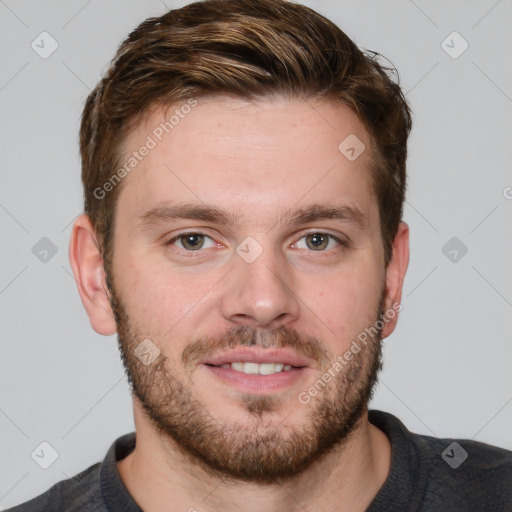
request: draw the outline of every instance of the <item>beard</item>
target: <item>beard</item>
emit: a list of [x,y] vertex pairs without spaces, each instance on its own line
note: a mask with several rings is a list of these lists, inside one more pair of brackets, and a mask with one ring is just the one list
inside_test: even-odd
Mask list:
[[[374,335],[308,404],[304,405],[297,399],[296,408],[306,408],[305,419],[298,428],[283,424],[287,417],[283,418],[280,424],[271,424],[265,421],[269,414],[279,410],[282,398],[242,393],[240,402],[250,420],[242,424],[236,421],[220,423],[175,374],[168,366],[169,360],[162,349],[161,355],[146,367],[133,352],[145,337],[132,321],[115,290],[112,282],[107,279],[111,304],[117,324],[118,344],[132,394],[138,399],[155,430],[165,442],[176,448],[194,464],[198,464],[210,475],[225,480],[250,482],[263,484],[280,483],[298,475],[322,459],[324,455],[345,442],[367,409],[381,366],[381,328]],[[236,326],[221,335],[192,339],[180,356],[185,369],[190,369],[213,353],[238,346],[290,347],[318,362],[318,366],[327,369],[334,363],[336,357],[325,350],[325,344],[315,337],[305,336],[293,329],[283,326],[276,329],[263,331],[244,326]],[[373,323],[383,316],[383,295]]]

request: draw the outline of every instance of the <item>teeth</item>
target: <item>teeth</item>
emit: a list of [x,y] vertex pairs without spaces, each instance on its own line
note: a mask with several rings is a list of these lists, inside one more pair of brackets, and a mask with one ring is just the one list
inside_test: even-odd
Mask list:
[[259,374],[264,375],[269,375],[277,372],[276,371],[275,364],[271,363],[267,363],[263,364],[259,364]]
[[[233,370],[234,370],[242,372],[244,371],[244,363],[242,362],[234,362],[230,365]],[[229,363],[227,366],[229,367]]]
[[261,366],[257,363],[247,362],[245,364],[244,362],[243,372],[247,374],[258,374],[259,372],[259,366]]
[[292,366],[288,364],[278,363],[260,363],[262,364],[251,362],[234,362],[229,365],[220,365],[223,367],[230,367],[234,370],[248,374],[258,375],[270,375],[272,374],[291,370]]

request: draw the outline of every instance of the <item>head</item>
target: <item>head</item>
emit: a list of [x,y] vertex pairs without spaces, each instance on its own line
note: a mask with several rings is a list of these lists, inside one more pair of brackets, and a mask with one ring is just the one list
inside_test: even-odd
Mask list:
[[[145,21],[122,43],[108,71],[85,103],[80,134],[85,212],[75,223],[69,253],[82,299],[96,332],[117,335],[136,405],[147,425],[209,471],[244,480],[273,481],[299,473],[347,438],[366,410],[380,367],[380,341],[394,330],[408,256],[407,226],[401,220],[406,182],[406,144],[411,125],[410,111],[399,87],[374,54],[364,54],[337,26],[305,6],[277,0],[206,0]],[[297,364],[267,380],[263,389],[254,376],[241,383],[237,371],[224,367],[238,359],[259,357],[262,362],[280,357]],[[335,367],[360,335],[379,321],[378,327],[336,371]],[[298,400],[299,395],[327,374],[325,385],[307,404]],[[258,371],[276,371],[267,365]]]

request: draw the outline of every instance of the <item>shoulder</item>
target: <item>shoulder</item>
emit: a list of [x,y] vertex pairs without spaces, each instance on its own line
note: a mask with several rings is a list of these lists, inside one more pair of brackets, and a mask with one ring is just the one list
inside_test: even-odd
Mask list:
[[100,485],[100,471],[101,463],[97,463],[71,478],[59,482],[54,485],[44,493],[26,502],[8,510],[5,512],[55,512],[60,511],[73,512],[77,511],[84,512],[98,512],[105,510],[102,504]]
[[394,416],[378,411],[371,411],[370,419],[389,436],[396,457],[394,461],[395,467],[407,468],[407,476],[400,470],[400,478],[411,481],[409,490],[418,506],[415,510],[442,510],[475,511],[490,510],[501,511],[512,510],[512,451],[469,439],[442,438],[412,433]]
[[481,503],[482,507],[489,506],[507,506],[506,510],[512,509],[512,452],[508,450],[480,442],[467,439],[436,438],[414,434],[418,446],[425,445],[431,453],[431,479],[429,487],[439,490],[441,486],[448,488],[449,493],[457,492],[464,500],[471,504]]

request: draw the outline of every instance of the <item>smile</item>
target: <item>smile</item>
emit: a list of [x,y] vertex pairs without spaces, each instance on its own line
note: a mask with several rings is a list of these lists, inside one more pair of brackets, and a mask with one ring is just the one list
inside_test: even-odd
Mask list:
[[293,365],[281,363],[268,363],[246,362],[233,362],[221,365],[222,368],[230,368],[238,372],[242,372],[246,374],[255,375],[270,375],[275,373],[279,373],[285,371],[290,371]]

